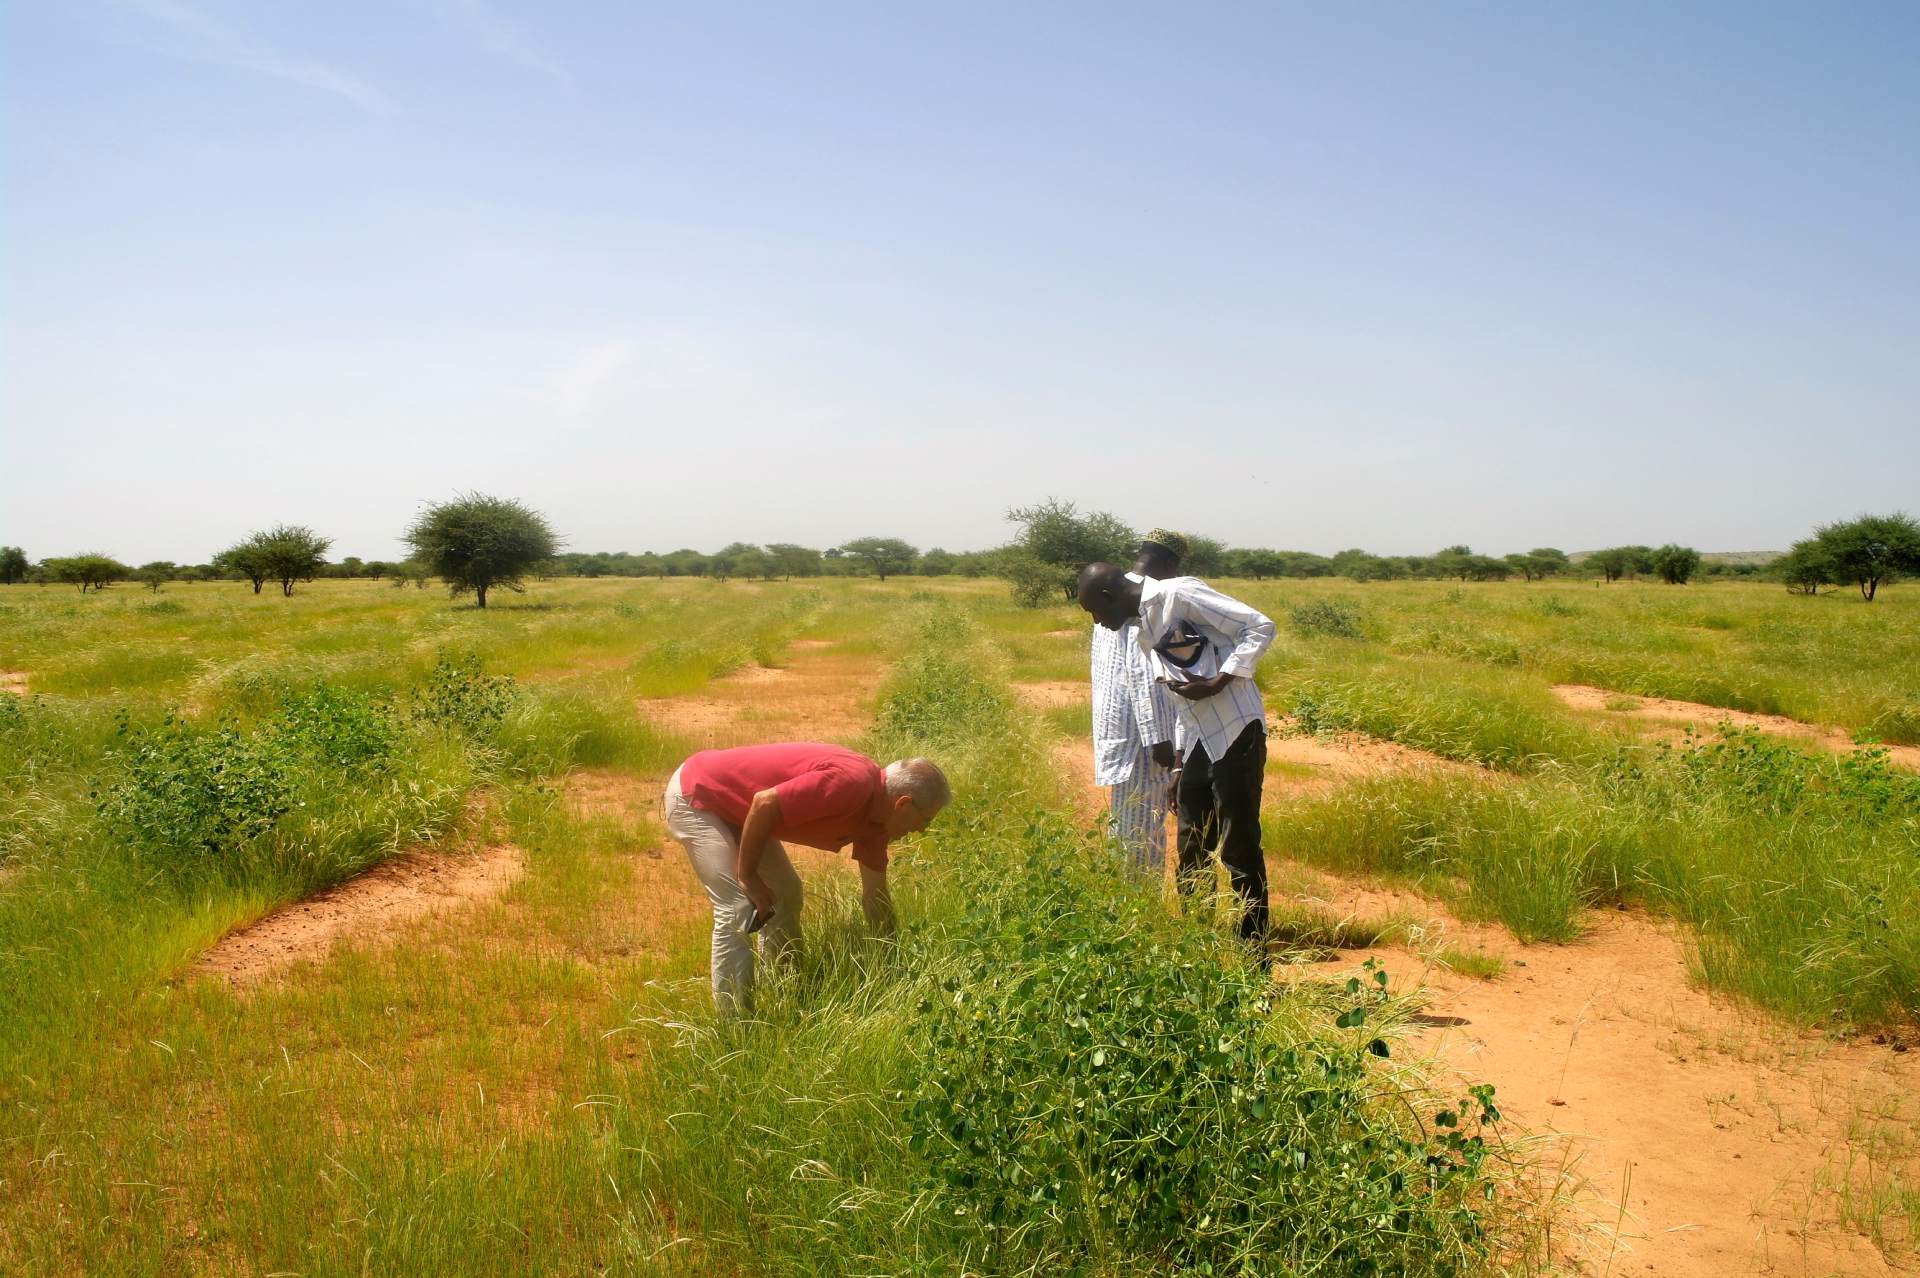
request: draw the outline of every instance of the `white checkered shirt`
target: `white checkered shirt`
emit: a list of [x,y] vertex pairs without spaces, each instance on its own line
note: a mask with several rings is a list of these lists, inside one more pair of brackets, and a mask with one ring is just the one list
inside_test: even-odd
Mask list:
[[1156,678],[1176,683],[1223,673],[1235,676],[1219,694],[1198,701],[1172,695],[1179,719],[1183,759],[1197,745],[1205,746],[1209,758],[1218,761],[1249,723],[1264,722],[1264,708],[1253,674],[1258,661],[1272,643],[1276,633],[1274,623],[1262,613],[1190,576],[1157,581],[1128,573],[1142,587],[1138,645],[1150,657]]
[[1120,785],[1131,779],[1142,753],[1157,743],[1174,741],[1175,711],[1172,694],[1155,680],[1150,658],[1134,637],[1137,626],[1131,623],[1119,633],[1095,624],[1091,645],[1092,707],[1095,783],[1104,786]]

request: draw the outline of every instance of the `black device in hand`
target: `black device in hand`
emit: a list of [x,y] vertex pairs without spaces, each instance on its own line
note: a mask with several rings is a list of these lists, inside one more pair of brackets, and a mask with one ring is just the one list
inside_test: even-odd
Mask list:
[[747,924],[743,930],[744,934],[754,934],[761,930],[774,916],[775,910],[770,908],[763,912],[759,907],[750,903],[750,916]]

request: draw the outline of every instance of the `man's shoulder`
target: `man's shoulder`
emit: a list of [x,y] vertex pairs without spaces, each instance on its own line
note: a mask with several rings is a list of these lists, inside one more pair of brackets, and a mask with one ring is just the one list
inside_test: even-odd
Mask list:
[[1161,579],[1145,579],[1142,584],[1142,597],[1146,600],[1165,598],[1174,598],[1197,589],[1206,589],[1205,582],[1195,576],[1177,576]]

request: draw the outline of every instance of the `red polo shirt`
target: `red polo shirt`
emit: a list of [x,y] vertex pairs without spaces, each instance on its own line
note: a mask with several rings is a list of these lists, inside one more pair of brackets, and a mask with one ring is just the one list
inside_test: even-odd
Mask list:
[[780,743],[699,752],[687,759],[680,769],[681,792],[694,807],[710,812],[738,829],[755,794],[770,788],[778,795],[782,813],[774,838],[834,852],[851,843],[853,860],[879,871],[888,866],[886,827],[870,818],[876,796],[884,793],[883,769],[870,758],[837,746],[818,743]]

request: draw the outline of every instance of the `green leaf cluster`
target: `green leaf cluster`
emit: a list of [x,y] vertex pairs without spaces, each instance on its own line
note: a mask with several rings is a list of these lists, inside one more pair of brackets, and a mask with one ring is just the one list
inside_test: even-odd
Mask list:
[[1385,998],[1385,975],[1349,984],[1345,997],[1277,992],[1261,967],[1234,955],[1206,922],[1167,918],[1155,898],[1114,880],[1105,848],[1092,848],[1063,824],[1037,819],[1014,849],[960,865],[969,904],[946,932],[953,949],[941,980],[921,997],[907,1040],[917,1048],[916,1087],[906,1099],[911,1149],[924,1158],[941,1212],[1023,1251],[1148,1261],[1176,1272],[1240,1274],[1470,1272],[1485,1246],[1476,1207],[1486,1194],[1488,1146],[1481,1127],[1498,1117],[1492,1105],[1442,1113],[1432,1129],[1383,1105],[1376,1066],[1389,1047],[1369,1026]]

